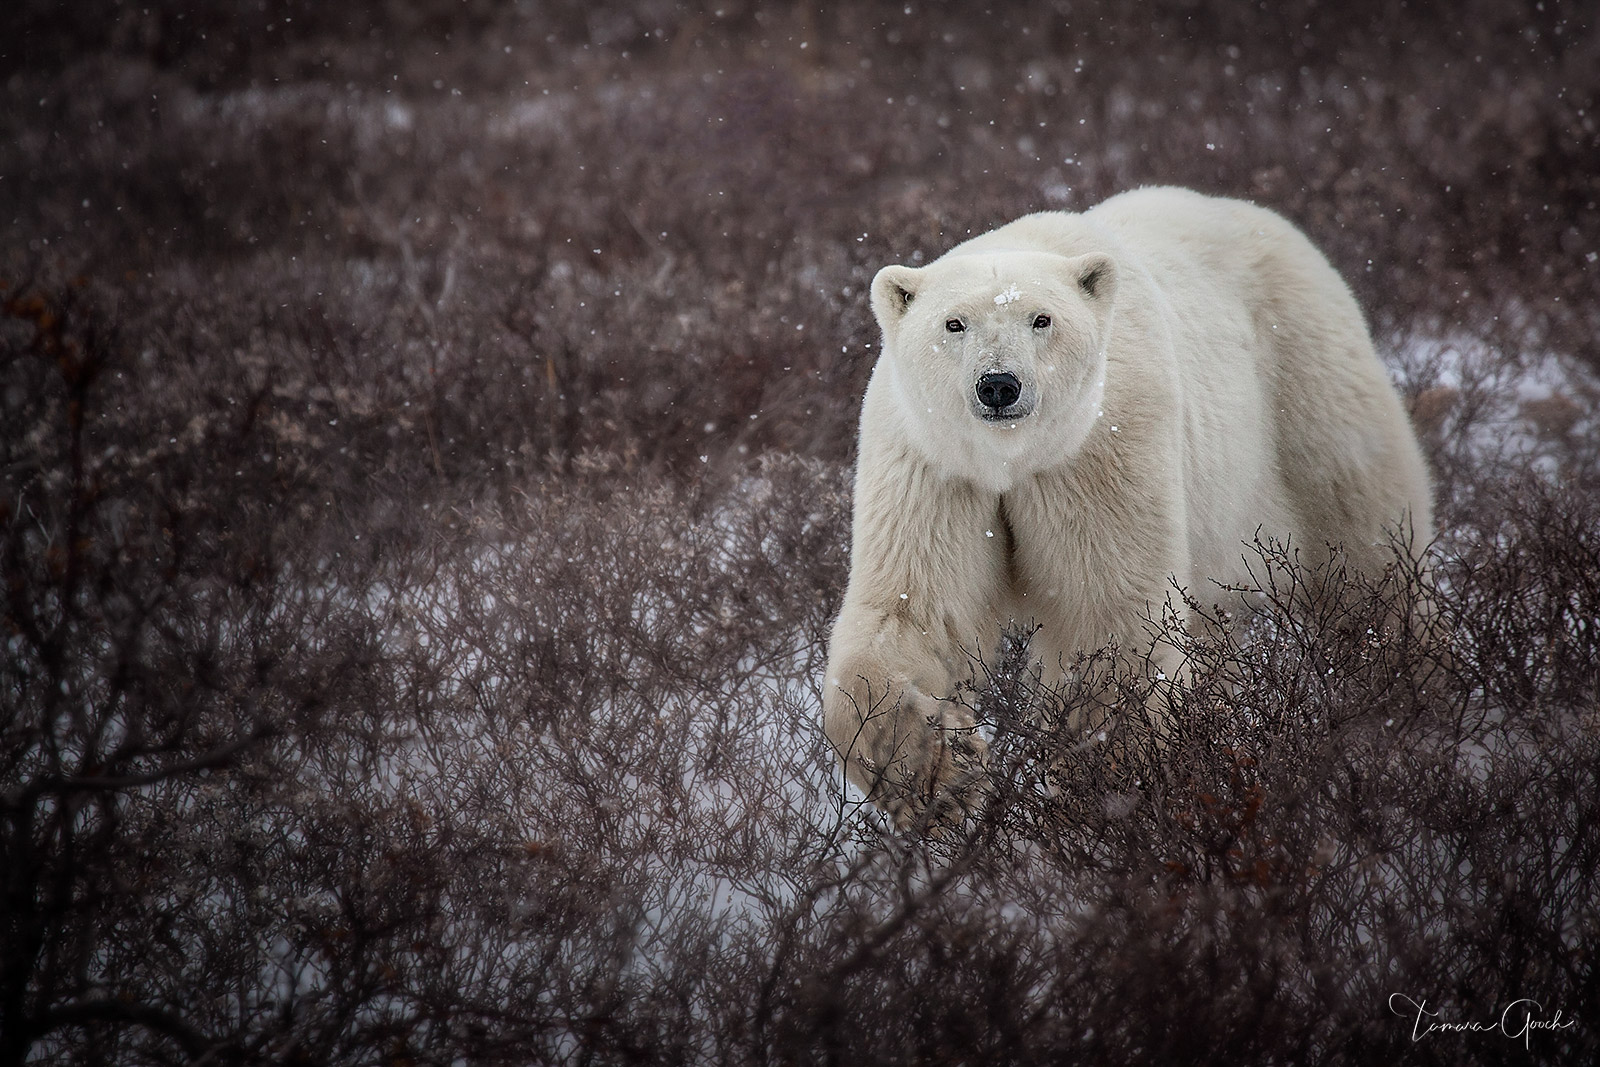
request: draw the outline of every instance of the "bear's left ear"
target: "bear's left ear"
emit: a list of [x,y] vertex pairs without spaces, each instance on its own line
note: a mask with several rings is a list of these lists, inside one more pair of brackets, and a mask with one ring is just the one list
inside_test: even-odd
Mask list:
[[1118,272],[1115,262],[1109,255],[1102,253],[1092,253],[1069,259],[1068,264],[1071,277],[1084,297],[1094,303],[1109,305],[1115,293],[1118,280]]
[[874,278],[871,290],[871,303],[881,328],[887,333],[896,327],[914,300],[920,284],[921,269],[892,264],[881,269]]

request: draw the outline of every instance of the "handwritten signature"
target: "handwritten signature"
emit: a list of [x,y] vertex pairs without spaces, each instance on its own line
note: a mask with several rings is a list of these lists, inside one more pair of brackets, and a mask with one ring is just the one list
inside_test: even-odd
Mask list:
[[1388,1008],[1395,1014],[1413,1019],[1411,1040],[1416,1042],[1434,1033],[1480,1032],[1499,1033],[1509,1039],[1521,1039],[1526,1049],[1531,1047],[1532,1035],[1536,1032],[1555,1032],[1569,1029],[1576,1025],[1577,1018],[1563,1019],[1563,1010],[1557,1009],[1553,1017],[1543,1018],[1544,1006],[1529,997],[1509,1002],[1495,1021],[1472,1020],[1456,1022],[1438,1021],[1439,1013],[1428,1009],[1426,999],[1418,1001],[1404,994],[1390,994]]

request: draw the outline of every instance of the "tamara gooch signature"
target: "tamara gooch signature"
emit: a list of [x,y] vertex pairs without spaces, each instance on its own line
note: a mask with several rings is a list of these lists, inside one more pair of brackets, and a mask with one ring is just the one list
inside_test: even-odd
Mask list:
[[1527,997],[1509,1002],[1495,1020],[1439,1021],[1439,1012],[1428,1010],[1426,999],[1419,1001],[1397,992],[1388,998],[1389,1009],[1395,1014],[1412,1019],[1411,1041],[1416,1042],[1432,1034],[1470,1032],[1498,1033],[1509,1039],[1520,1039],[1526,1048],[1531,1048],[1532,1035],[1537,1032],[1554,1033],[1570,1029],[1576,1025],[1577,1018],[1563,1019],[1563,1010],[1558,1008],[1552,1017],[1545,1018],[1542,1004]]

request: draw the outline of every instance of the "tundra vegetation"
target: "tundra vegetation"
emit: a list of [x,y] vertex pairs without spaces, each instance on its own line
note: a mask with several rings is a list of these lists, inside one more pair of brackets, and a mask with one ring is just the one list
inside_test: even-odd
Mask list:
[[[1600,352],[1600,39],[1590,7],[1561,0],[1255,5],[861,3],[829,11],[768,3],[227,3],[17,0],[0,19],[0,1064],[57,1063],[1592,1062],[1600,1048]],[[1185,730],[1158,754],[1116,725],[1151,684],[1091,655],[1073,688],[1040,687],[1008,648],[977,651],[970,700],[991,744],[991,798],[980,814],[944,834],[898,833],[845,788],[818,726],[823,647],[845,583],[854,423],[877,343],[865,287],[882,263],[918,261],[1032,208],[1080,209],[1122,189],[1158,181],[1256,199],[1302,226],[1351,282],[1423,437],[1440,495],[1432,584],[1400,570],[1334,598],[1302,596],[1343,576],[1294,564],[1294,546],[1261,545],[1260,616],[1196,647],[1202,682],[1180,696]],[[1108,705],[1104,744],[1051,729],[1090,699]],[[1421,642],[1403,621],[1423,597],[1448,642]]]

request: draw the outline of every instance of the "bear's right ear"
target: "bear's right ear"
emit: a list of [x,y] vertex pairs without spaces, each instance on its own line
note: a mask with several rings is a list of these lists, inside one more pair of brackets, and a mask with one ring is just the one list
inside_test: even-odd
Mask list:
[[871,297],[872,307],[882,329],[887,332],[897,325],[915,298],[920,282],[921,269],[897,265],[883,267],[877,274],[872,284]]

